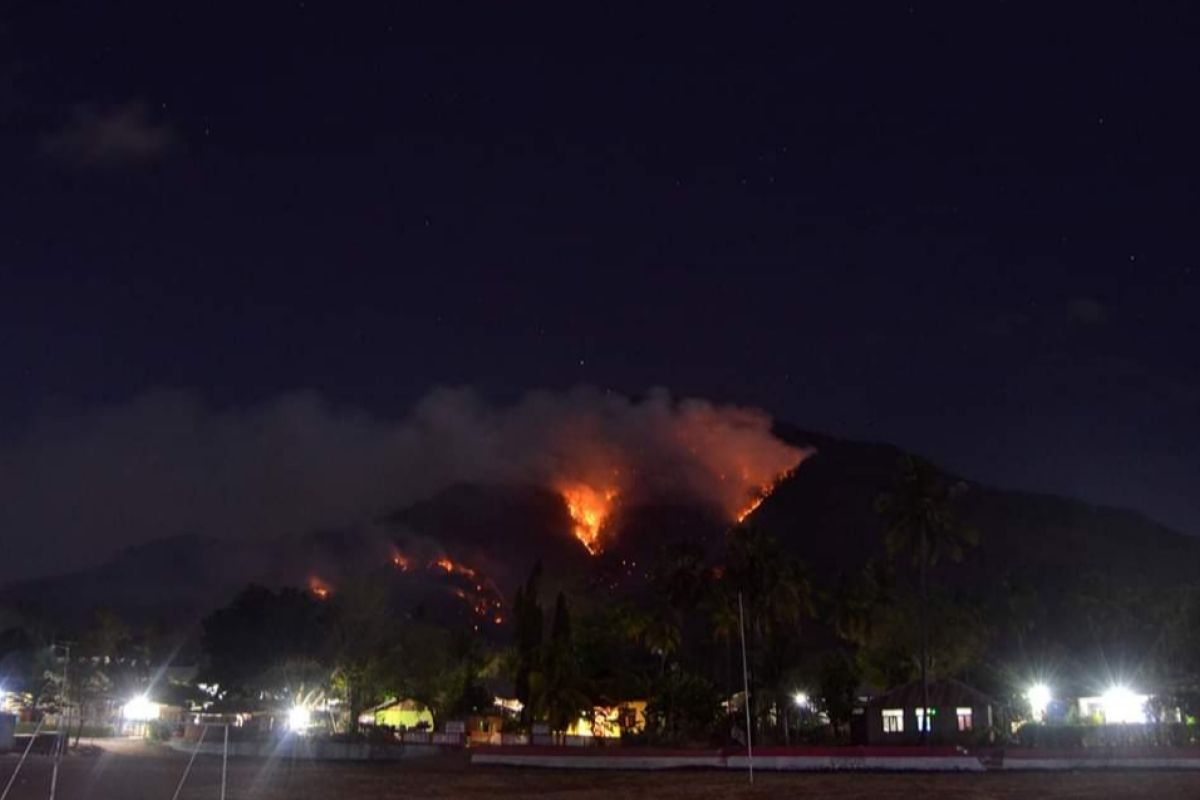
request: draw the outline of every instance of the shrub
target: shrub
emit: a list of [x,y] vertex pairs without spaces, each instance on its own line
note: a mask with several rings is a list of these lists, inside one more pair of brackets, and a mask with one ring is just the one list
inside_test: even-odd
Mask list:
[[145,738],[151,741],[160,742],[169,741],[172,735],[173,726],[169,723],[160,720],[156,720],[147,724],[145,732]]
[[1084,736],[1087,726],[1077,725],[1050,725],[1031,722],[1025,724],[1016,732],[1015,739],[1018,745],[1024,747],[1051,749],[1072,749],[1084,747]]
[[1048,725],[1037,723],[1027,723],[1017,731],[1015,739],[1019,746],[1049,749],[1147,747],[1179,747],[1200,745],[1196,729],[1183,723],[1088,725]]

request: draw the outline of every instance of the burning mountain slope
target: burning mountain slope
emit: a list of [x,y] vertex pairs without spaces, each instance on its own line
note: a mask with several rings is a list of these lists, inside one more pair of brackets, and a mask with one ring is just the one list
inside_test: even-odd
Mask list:
[[[40,607],[52,616],[88,617],[94,607],[106,606],[145,620],[165,614],[176,620],[190,620],[223,603],[248,582],[302,586],[315,574],[337,591],[345,576],[367,568],[398,574],[396,585],[402,603],[444,603],[448,613],[470,612],[476,603],[468,576],[427,566],[437,556],[421,555],[419,578],[400,572],[392,561],[393,547],[415,541],[489,578],[505,601],[538,559],[544,563],[548,586],[581,587],[599,570],[618,568],[637,577],[663,542],[682,537],[700,539],[712,553],[720,547],[731,520],[726,509],[684,498],[616,503],[608,520],[613,535],[601,557],[593,557],[572,534],[575,526],[563,498],[550,487],[505,484],[461,484],[399,509],[372,526],[259,541],[221,541],[190,536],[167,539],[124,551],[99,568],[0,587],[0,606]],[[1089,571],[1163,581],[1187,578],[1200,557],[1200,539],[1184,536],[1127,511],[1095,507],[1069,499],[972,486],[964,501],[964,517],[981,532],[981,546],[952,574],[964,581],[990,586],[1010,574],[1022,574],[1050,588]],[[809,565],[817,582],[829,584],[839,572],[856,573],[868,557],[881,552],[879,523],[873,500],[890,485],[901,451],[891,446],[843,441],[778,425],[775,433],[794,446],[816,449],[746,520],[776,536]]]

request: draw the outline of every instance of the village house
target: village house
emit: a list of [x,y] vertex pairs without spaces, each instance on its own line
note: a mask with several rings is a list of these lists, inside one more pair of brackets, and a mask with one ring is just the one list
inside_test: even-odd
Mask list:
[[[922,682],[915,681],[873,698],[867,703],[865,731],[867,745],[928,743],[933,744],[958,744],[977,743],[1005,723],[1002,706],[993,698],[957,680],[941,679],[929,682],[927,717],[923,705]],[[922,727],[928,736],[922,737]]]

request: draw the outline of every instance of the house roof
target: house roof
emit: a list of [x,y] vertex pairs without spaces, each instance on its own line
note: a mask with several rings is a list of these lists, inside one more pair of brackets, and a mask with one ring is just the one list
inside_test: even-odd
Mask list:
[[[932,707],[1000,705],[995,699],[974,688],[954,679],[939,679],[929,681],[928,703]],[[922,682],[917,680],[891,690],[870,700],[868,704],[868,708],[891,707],[920,708],[923,702]]]
[[419,712],[424,710],[425,706],[415,700],[404,698],[400,699],[390,698],[384,702],[365,710],[364,713],[373,713],[390,709],[397,708],[402,711],[415,711]]

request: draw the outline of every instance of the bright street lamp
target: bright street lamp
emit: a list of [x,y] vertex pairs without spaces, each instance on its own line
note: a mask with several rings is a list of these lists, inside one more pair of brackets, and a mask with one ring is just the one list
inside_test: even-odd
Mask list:
[[1044,721],[1048,707],[1052,700],[1052,692],[1048,685],[1039,682],[1031,686],[1026,693],[1026,698],[1030,705],[1035,720]]
[[293,732],[302,732],[308,729],[311,725],[311,712],[307,707],[296,705],[289,710],[287,720],[288,728]]

